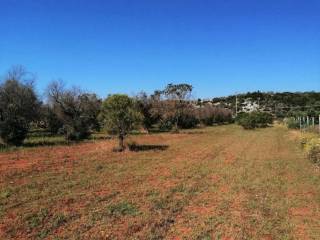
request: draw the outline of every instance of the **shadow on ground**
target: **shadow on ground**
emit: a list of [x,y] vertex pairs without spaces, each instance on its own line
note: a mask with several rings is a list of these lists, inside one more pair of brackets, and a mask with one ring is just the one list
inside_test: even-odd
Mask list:
[[130,151],[136,151],[134,152],[145,151],[163,151],[168,149],[170,147],[167,145],[153,145],[137,144],[133,144],[128,146]]

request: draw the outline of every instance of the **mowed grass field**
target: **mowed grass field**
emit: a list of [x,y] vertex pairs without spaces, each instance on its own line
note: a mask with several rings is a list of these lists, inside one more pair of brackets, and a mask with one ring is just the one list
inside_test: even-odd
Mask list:
[[103,140],[68,146],[40,147],[4,153],[0,153],[0,239],[320,239],[320,170],[305,158],[297,140],[298,133],[288,131],[285,127],[277,125],[266,129],[247,131],[234,125],[193,130],[178,134],[169,133],[148,135],[140,135],[129,137],[139,144],[153,145],[155,147],[143,147],[144,151],[117,153],[111,151],[112,147],[117,144],[115,140]]

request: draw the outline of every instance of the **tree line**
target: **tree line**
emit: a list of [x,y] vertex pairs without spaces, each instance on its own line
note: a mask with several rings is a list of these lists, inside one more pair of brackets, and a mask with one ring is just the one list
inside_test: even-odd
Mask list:
[[22,145],[30,130],[38,128],[44,129],[52,134],[61,134],[69,141],[76,141],[88,138],[93,132],[105,130],[110,134],[118,136],[119,140],[118,151],[125,149],[124,138],[134,129],[149,131],[177,131],[184,128],[193,128],[200,125],[211,125],[232,122],[232,110],[207,104],[199,106],[190,101],[192,93],[193,86],[187,83],[175,84],[168,84],[164,89],[155,91],[149,95],[143,92],[131,97],[124,94],[112,94],[103,99],[99,98],[95,93],[90,93],[76,87],[66,88],[62,81],[54,81],[49,84],[45,92],[45,99],[41,101],[35,90],[35,77],[22,66],[14,66],[6,73],[0,85],[0,136],[2,144],[18,146]]

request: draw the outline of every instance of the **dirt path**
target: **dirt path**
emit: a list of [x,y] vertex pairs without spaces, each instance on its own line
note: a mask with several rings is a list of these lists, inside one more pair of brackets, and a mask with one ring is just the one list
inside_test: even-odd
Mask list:
[[281,126],[253,131],[245,131],[237,126],[221,126],[199,131],[194,129],[193,134],[165,134],[132,137],[140,144],[169,145],[167,150],[118,153],[110,152],[114,142],[89,143],[79,146],[31,149],[21,153],[18,160],[16,152],[0,155],[1,164],[0,221],[0,238],[7,239],[84,239],[320,239],[320,174],[318,168],[304,158],[298,143],[294,141],[287,130]]

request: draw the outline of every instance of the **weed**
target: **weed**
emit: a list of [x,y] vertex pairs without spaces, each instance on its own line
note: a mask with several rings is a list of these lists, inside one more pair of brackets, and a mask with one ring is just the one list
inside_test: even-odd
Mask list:
[[55,229],[56,229],[63,225],[67,222],[67,217],[63,214],[59,214],[55,216],[52,223],[52,228]]
[[5,199],[10,197],[11,195],[11,190],[9,189],[5,189],[1,191],[0,194],[0,199]]
[[131,203],[125,201],[123,202],[122,202],[108,206],[107,211],[107,215],[113,217],[125,216],[126,215],[135,216],[139,214],[140,213],[137,207]]
[[40,231],[37,235],[39,239],[43,239],[47,237],[50,232],[50,230],[48,229],[44,229]]
[[34,213],[30,215],[28,215],[25,219],[29,228],[29,229],[33,229],[38,227],[42,225],[43,225],[44,221],[48,216],[48,210],[46,209],[41,209],[38,213]]

